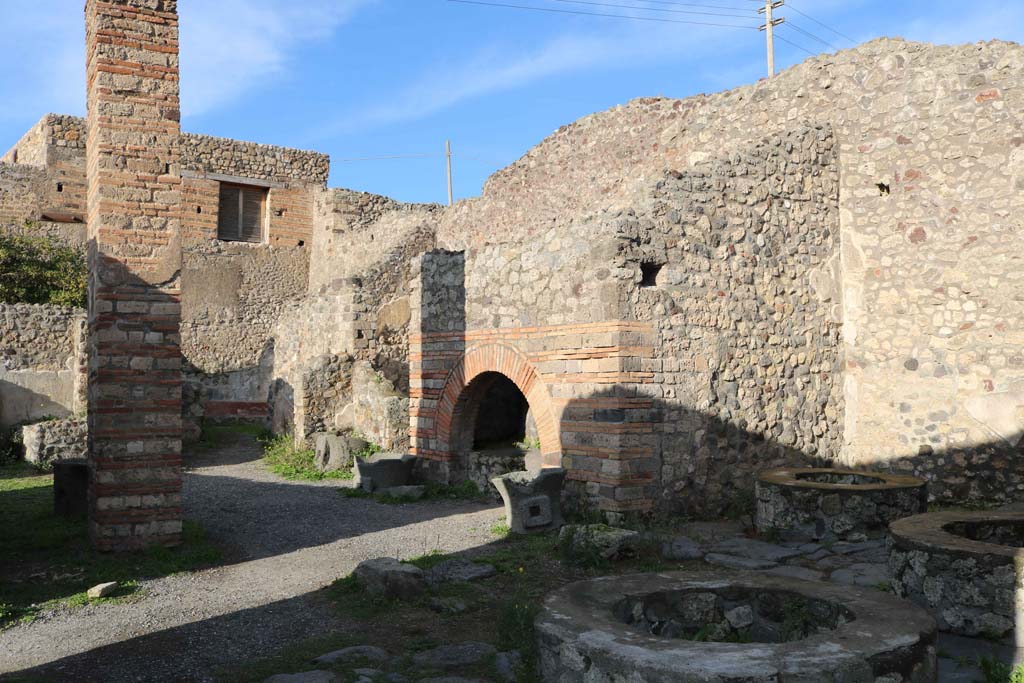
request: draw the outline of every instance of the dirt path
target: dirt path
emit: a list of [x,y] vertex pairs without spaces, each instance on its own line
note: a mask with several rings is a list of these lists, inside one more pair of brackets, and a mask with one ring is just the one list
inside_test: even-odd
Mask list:
[[212,537],[229,545],[229,564],[213,569],[144,582],[145,598],[135,603],[64,610],[30,624],[0,632],[0,675],[2,681],[72,681],[84,683],[201,683],[215,680],[212,672],[218,668],[274,654],[292,641],[320,635],[344,618],[311,593],[348,573],[363,559],[384,555],[412,557],[437,549],[452,551],[472,548],[494,540],[488,528],[502,516],[499,507],[451,502],[388,505],[342,496],[337,489],[349,485],[345,482],[286,482],[264,470],[258,461],[259,449],[250,439],[240,438],[237,442],[190,460],[184,488],[186,516],[201,523]]

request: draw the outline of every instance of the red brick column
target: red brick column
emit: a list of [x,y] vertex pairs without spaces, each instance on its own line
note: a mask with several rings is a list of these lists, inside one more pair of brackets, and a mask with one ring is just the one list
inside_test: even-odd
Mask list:
[[90,533],[100,550],[118,550],[181,542],[181,364],[179,332],[180,312],[180,202],[178,50],[177,0],[86,0],[88,225],[89,235],[89,393]]

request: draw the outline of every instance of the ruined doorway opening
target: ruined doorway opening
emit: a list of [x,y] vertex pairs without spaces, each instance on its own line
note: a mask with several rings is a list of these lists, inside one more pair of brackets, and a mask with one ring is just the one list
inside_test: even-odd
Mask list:
[[481,490],[498,499],[497,491],[490,482],[492,478],[509,472],[540,467],[541,455],[537,429],[527,399],[513,381],[500,372],[484,372],[471,381],[460,398],[453,442],[456,459],[453,482],[472,481]]

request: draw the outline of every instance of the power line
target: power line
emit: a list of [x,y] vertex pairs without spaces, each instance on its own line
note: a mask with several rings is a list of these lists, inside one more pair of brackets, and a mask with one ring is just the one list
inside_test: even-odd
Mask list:
[[795,47],[812,56],[817,56],[815,53],[805,48],[798,44],[786,39],[786,38],[776,35],[775,38],[776,39]]
[[804,29],[790,20],[783,25],[795,30],[816,41],[834,49],[839,49],[837,46]]
[[684,20],[655,17],[646,17],[616,14],[530,6],[495,2],[485,2],[481,0],[447,0],[456,3],[536,11],[563,14],[593,16],[626,19],[662,23],[684,24],[747,29],[757,29],[753,26]]
[[331,163],[342,163],[367,161],[388,160],[404,159],[423,158],[437,158],[445,156],[444,154],[402,154],[398,155],[390,155],[363,157],[335,159],[331,159]]
[[643,11],[671,13],[676,14],[699,15],[736,18],[753,18],[752,16],[735,14],[727,14],[687,10],[647,7],[604,2],[599,2],[592,0],[552,0],[557,2],[605,7]]
[[692,7],[712,9],[733,10],[744,11],[746,12],[755,11],[748,8],[728,6],[709,5],[681,2],[677,2],[673,0],[643,0],[651,4],[656,4]]
[[795,12],[819,25],[837,35],[855,44],[858,42],[854,39],[807,14],[801,11],[790,3],[787,6]]

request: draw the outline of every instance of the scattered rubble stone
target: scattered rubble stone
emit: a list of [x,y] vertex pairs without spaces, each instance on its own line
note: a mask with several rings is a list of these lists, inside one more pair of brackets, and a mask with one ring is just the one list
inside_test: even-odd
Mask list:
[[522,664],[522,654],[518,651],[514,650],[507,652],[500,652],[496,655],[494,664],[495,670],[499,677],[510,683],[518,679],[518,671]]
[[332,672],[319,670],[314,670],[306,672],[293,674],[278,674],[265,679],[264,683],[340,683],[340,679]]
[[713,552],[731,555],[740,555],[750,559],[777,562],[792,557],[800,555],[804,553],[798,548],[780,546],[749,538],[738,537],[719,542],[712,547]]
[[378,455],[367,459],[356,457],[354,462],[355,486],[367,491],[397,487],[406,485],[410,477],[415,459],[412,455],[387,453]]
[[680,537],[664,543],[661,550],[662,557],[667,560],[672,561],[698,560],[703,558],[705,553],[697,543],[691,539],[686,537]]
[[441,562],[424,571],[424,577],[428,585],[434,586],[449,582],[465,582],[494,577],[498,573],[493,565],[473,562],[459,558],[455,558]]
[[407,599],[419,595],[425,591],[426,583],[423,571],[414,565],[403,563],[394,558],[383,557],[363,561],[355,568],[354,575],[369,593],[395,599]]
[[332,471],[340,471],[352,467],[355,454],[363,451],[370,445],[366,440],[351,435],[328,432],[316,433],[313,438],[315,447],[315,463],[319,471],[323,472]]
[[722,566],[734,569],[754,570],[767,569],[778,566],[776,562],[772,561],[718,553],[710,553],[704,556],[705,561],[711,564]]
[[341,664],[362,661],[383,662],[389,660],[389,654],[381,648],[367,645],[361,645],[359,646],[352,646],[330,652],[314,659],[314,663],[323,664]]
[[606,559],[616,559],[634,554],[640,537],[639,533],[635,531],[598,524],[591,525],[568,525],[562,528],[559,535],[560,543],[569,544],[575,553],[585,553],[593,550]]
[[495,655],[497,651],[495,647],[487,643],[472,641],[468,641],[458,644],[444,645],[428,650],[416,653],[412,658],[415,665],[425,668],[443,670],[450,668],[475,664]]

